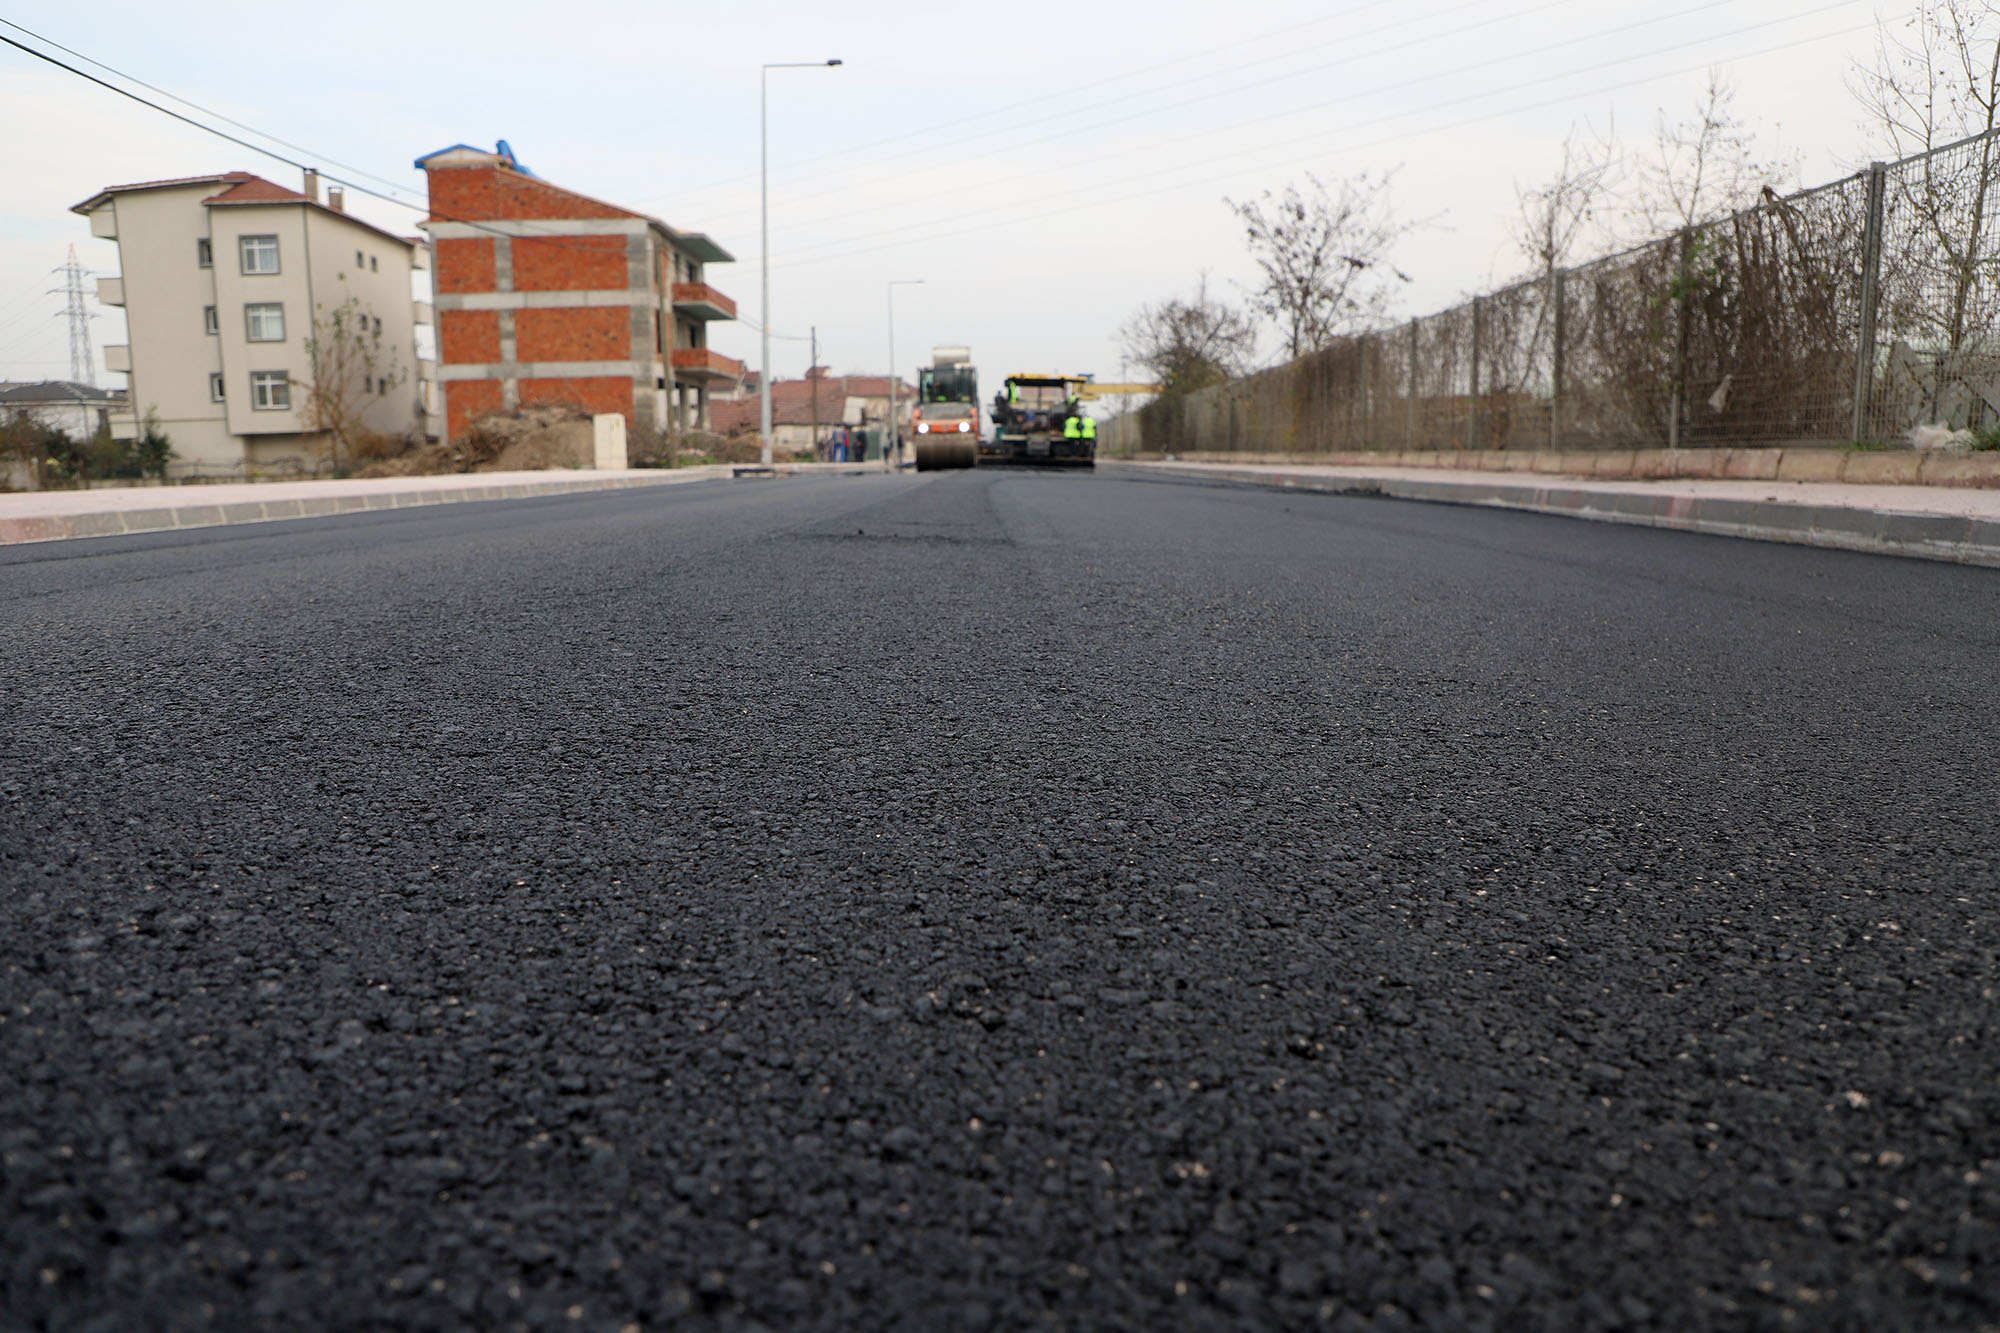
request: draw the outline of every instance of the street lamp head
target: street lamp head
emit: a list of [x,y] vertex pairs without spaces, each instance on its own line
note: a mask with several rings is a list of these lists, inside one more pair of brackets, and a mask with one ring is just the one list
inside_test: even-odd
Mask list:
[[836,58],[834,59],[830,59],[825,62],[827,66],[840,66],[844,62],[840,59]]

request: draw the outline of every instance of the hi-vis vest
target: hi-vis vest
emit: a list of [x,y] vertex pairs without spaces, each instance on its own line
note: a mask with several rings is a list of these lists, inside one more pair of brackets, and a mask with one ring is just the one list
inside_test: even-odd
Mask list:
[[1094,439],[1096,435],[1096,424],[1094,418],[1084,414],[1080,419],[1080,425],[1081,437],[1085,439]]
[[1072,416],[1065,420],[1063,431],[1065,439],[1080,439],[1082,434],[1079,419]]

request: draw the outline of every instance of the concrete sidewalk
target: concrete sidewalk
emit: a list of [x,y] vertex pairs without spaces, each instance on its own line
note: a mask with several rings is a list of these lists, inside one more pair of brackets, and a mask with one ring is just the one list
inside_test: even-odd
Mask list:
[[1543,474],[1460,472],[1421,468],[1105,461],[1102,465],[1155,475],[1181,476],[1286,488],[1515,509],[1589,519],[2000,567],[2000,491],[1923,486],[1691,479],[1616,481]]
[[[727,479],[746,474],[766,475],[763,469],[749,465],[719,464],[675,469],[569,470],[457,474],[415,477],[62,490],[0,494],[0,544],[182,529],[470,501],[519,498]],[[882,472],[884,464],[781,464],[771,470],[777,474]]]

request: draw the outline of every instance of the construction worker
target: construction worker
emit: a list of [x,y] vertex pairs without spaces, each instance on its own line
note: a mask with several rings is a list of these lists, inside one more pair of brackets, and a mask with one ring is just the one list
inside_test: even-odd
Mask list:
[[1097,431],[1096,423],[1093,417],[1086,414],[1079,417],[1081,437],[1084,441],[1095,441]]
[[1065,419],[1063,430],[1063,435],[1066,440],[1081,440],[1082,436],[1082,428],[1078,416],[1070,416]]

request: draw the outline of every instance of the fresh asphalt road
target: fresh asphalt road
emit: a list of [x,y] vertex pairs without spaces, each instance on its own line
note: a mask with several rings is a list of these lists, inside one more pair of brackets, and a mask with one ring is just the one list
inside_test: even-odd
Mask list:
[[1995,1027],[2000,573],[1489,511],[1123,478],[984,472],[704,485],[8,548],[0,564],[0,1328],[736,1328],[1943,1329],[2000,1324],[2000,1036]]

